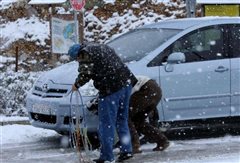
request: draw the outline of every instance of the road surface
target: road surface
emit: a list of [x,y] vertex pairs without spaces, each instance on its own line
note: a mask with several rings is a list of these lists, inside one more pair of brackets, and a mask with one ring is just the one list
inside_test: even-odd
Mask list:
[[[160,152],[154,152],[151,150],[156,144],[152,144],[142,145],[142,154],[137,154],[130,160],[124,162],[129,163],[190,163],[200,163],[202,162],[207,163],[211,163],[217,160],[217,162],[222,163],[240,163],[240,136],[224,136],[226,137],[210,138],[206,138],[191,140],[172,140],[170,147],[166,151]],[[65,146],[66,137],[56,136],[52,136],[46,138],[40,139],[34,142],[22,143],[10,143],[1,145],[1,163],[50,163],[54,162],[63,163],[75,163],[79,162],[78,157],[74,149]],[[90,159],[97,158],[99,153],[97,150],[93,150],[88,155]],[[118,150],[115,150],[116,158]],[[81,154],[85,156],[85,152]]]

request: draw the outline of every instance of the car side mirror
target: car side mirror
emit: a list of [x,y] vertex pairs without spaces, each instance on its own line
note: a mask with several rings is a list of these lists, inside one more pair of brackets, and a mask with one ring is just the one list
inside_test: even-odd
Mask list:
[[169,64],[173,64],[184,63],[186,60],[185,54],[181,52],[175,52],[171,54],[170,54],[168,58],[167,59],[167,63]]

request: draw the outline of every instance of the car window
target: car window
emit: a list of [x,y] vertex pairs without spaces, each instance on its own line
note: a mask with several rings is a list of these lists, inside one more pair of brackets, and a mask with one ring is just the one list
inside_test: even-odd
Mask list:
[[240,57],[240,25],[230,25],[230,36],[229,49],[231,56],[236,57]]
[[211,26],[213,27],[209,27],[196,30],[182,37],[176,41],[165,50],[159,55],[151,62],[150,62],[148,66],[158,66],[167,61],[167,58],[171,53],[176,52],[181,52],[185,54],[186,58],[186,62],[195,62],[212,60],[219,59],[223,59],[227,57],[225,53],[224,45],[224,41],[223,37],[224,33],[224,27],[216,26]]
[[124,62],[137,61],[144,57],[152,51],[154,50],[167,40],[181,31],[182,30],[174,29],[160,29],[153,28],[149,29],[138,29],[123,35],[120,37],[108,43],[109,46],[113,48],[123,61]]

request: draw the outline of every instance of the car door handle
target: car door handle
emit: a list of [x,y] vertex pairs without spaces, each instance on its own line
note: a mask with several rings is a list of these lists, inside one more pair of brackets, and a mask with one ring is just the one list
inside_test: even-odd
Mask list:
[[219,66],[216,70],[215,68],[215,72],[224,72],[229,70],[229,69],[223,66]]

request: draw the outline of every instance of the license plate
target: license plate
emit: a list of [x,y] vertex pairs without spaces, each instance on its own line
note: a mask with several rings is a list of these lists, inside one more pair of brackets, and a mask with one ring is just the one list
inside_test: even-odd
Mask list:
[[47,114],[51,114],[51,109],[48,105],[42,104],[34,104],[32,108],[32,112],[36,113]]

